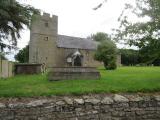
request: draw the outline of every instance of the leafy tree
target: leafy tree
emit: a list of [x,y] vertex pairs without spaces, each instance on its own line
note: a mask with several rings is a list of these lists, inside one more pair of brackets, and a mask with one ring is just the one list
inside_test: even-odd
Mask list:
[[[148,45],[141,48],[140,53],[141,57],[143,61],[141,62],[144,62],[148,64],[152,63],[151,64],[155,63],[155,61],[160,60],[160,40],[155,40],[157,39],[152,40],[152,38],[149,39],[151,40],[147,42],[150,42]],[[159,62],[160,64],[160,61]]]
[[[149,63],[151,63],[155,61],[160,59],[160,13],[160,0],[136,0],[136,7],[132,7],[134,6],[130,4],[126,4],[126,8],[125,9],[122,13],[119,19],[119,20],[121,23],[120,28],[117,30],[116,30],[118,34],[117,34],[116,38],[119,40],[125,40],[129,45],[133,45],[138,47],[142,56],[143,56],[144,62]],[[130,10],[139,18],[144,19],[144,18],[148,18],[148,20],[141,22],[131,22],[126,14],[125,14],[127,10],[131,11]]]
[[138,50],[128,49],[120,49],[119,51],[121,55],[121,63],[124,65],[128,66],[129,65],[134,65],[142,63],[141,62],[140,55]]
[[[97,49],[95,53],[95,59],[104,63],[104,67],[109,70],[116,69],[117,65],[116,64],[117,54],[117,50],[116,46],[113,41],[112,41],[109,39],[104,39],[102,40],[95,40],[97,41],[101,41],[100,44],[99,44]],[[97,36],[100,34],[96,34]],[[94,38],[98,38],[100,37],[96,37]]]
[[27,63],[29,60],[29,45],[27,45],[27,46],[18,52],[19,53],[15,55],[15,59],[21,63]]
[[[30,25],[30,23],[32,15],[32,14],[36,13],[37,15],[39,12],[38,10],[28,5],[25,5],[21,4],[15,0],[0,0],[0,47],[2,50],[7,47],[7,48],[11,49],[16,47],[17,43],[17,39],[20,38],[20,31],[25,28],[23,27],[26,25],[28,28]],[[5,44],[8,43],[10,44]]]
[[151,64],[155,66],[160,66],[160,59],[156,59],[153,61],[147,61],[149,57],[153,57],[149,54],[147,53],[150,52],[150,49],[148,48],[145,49],[144,47],[143,49],[139,51],[140,50],[126,49],[120,49],[119,51],[121,55],[121,63],[124,65],[128,66],[129,65],[134,65],[132,66],[140,64],[138,65],[151,65]]
[[91,38],[96,41],[99,42],[103,42],[107,40],[110,40],[111,39],[108,34],[102,32],[98,32],[98,33],[91,35]]
[[157,59],[153,61],[152,64],[155,66],[160,66],[160,59]]

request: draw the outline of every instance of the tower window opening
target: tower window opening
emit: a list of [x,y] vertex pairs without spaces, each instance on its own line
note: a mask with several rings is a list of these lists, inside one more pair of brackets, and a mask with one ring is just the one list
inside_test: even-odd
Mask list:
[[48,37],[44,37],[44,40],[47,41],[48,41]]

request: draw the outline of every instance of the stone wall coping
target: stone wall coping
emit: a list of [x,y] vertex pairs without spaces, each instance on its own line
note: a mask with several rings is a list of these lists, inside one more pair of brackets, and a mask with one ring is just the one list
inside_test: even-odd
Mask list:
[[39,66],[43,64],[35,63],[16,63],[15,66]]
[[160,120],[160,94],[157,94],[152,93],[148,94],[98,94],[94,94],[75,96],[55,96],[47,97],[25,98],[0,98],[0,119],[7,120],[145,120],[143,119],[152,120]]
[[30,98],[28,101],[22,100],[26,98],[21,98],[20,100],[16,98],[15,99],[13,98],[8,100],[7,98],[5,101],[5,97],[2,101],[0,98],[0,108],[6,108],[4,107],[11,108],[28,107],[34,107],[41,106],[45,104],[53,104],[62,106],[65,105],[73,105],[80,104],[78,105],[87,104],[89,103],[94,105],[105,104],[123,103],[136,102],[145,101],[154,100],[160,102],[160,95],[145,95],[141,96],[133,95],[126,95],[112,94],[110,95],[94,95],[76,96],[58,96],[42,98]]

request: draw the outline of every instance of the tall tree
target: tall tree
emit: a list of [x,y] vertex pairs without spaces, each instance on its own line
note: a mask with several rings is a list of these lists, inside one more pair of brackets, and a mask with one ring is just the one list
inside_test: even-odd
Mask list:
[[129,65],[133,65],[140,64],[141,63],[140,59],[141,61],[140,57],[139,52],[138,50],[128,49],[119,49],[119,51],[121,55],[121,64],[124,65],[128,66]]
[[[138,47],[140,51],[140,52],[144,57],[144,62],[152,63],[155,60],[160,59],[160,0],[135,0],[136,5],[134,8],[134,6],[130,4],[126,4],[126,6],[119,19],[119,20],[121,23],[121,24],[118,30],[116,30],[118,34],[116,36],[117,40],[123,40],[129,44],[129,45],[133,45]],[[128,10],[135,14],[138,18],[142,19],[142,21],[140,22],[134,22],[128,19],[129,16],[125,14]],[[144,20],[144,18],[149,18],[146,20]]]
[[20,31],[25,28],[23,27],[26,26],[29,28],[32,15],[33,13],[38,14],[39,12],[40,11],[28,5],[25,5],[21,4],[15,0],[0,0],[0,46],[1,50],[2,50],[7,47],[7,48],[11,48],[9,49],[16,47],[17,43],[17,39],[20,38]]
[[94,40],[99,42],[98,48],[97,49],[95,53],[95,59],[104,63],[104,67],[108,70],[116,69],[117,65],[116,66],[117,54],[117,49],[115,44],[111,39],[106,33],[98,33],[94,35],[92,35]]

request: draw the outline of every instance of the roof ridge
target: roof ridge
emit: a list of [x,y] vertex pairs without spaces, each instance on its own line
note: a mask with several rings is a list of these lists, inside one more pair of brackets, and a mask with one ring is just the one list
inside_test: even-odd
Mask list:
[[63,35],[58,35],[57,46],[57,47],[70,48],[85,49],[90,49],[95,50],[97,47],[96,43],[92,40],[87,39],[85,38],[81,38],[69,36]]
[[62,36],[66,37],[75,38],[83,39],[84,41],[84,39],[88,40],[92,40],[91,39],[80,37],[74,36],[62,35],[58,34],[58,36]]

